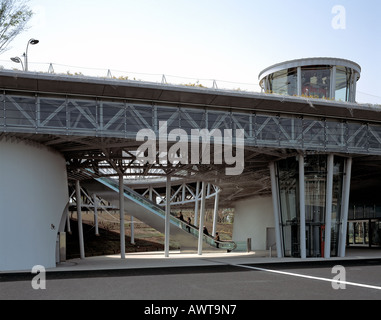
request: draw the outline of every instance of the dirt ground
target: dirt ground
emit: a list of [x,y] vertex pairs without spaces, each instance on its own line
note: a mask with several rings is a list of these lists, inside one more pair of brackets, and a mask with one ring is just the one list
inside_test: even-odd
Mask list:
[[[99,236],[95,235],[94,217],[93,213],[82,213],[85,253],[86,257],[113,254],[120,254],[120,240],[119,213],[110,214],[99,213]],[[131,223],[130,219],[127,215],[125,218],[125,233],[126,253],[134,252],[160,251],[164,250],[164,235],[140,221],[134,218],[134,232],[135,244],[131,244]],[[72,233],[71,234],[66,231],[67,255],[67,259],[74,259],[80,256],[79,251],[78,228],[76,213],[71,213],[71,220],[70,225]],[[232,223],[218,223],[217,227],[221,240],[231,240],[232,236]],[[212,221],[206,221],[205,224],[210,234],[212,231]],[[177,249],[176,244],[172,244],[170,249]],[[187,218],[188,213],[184,212],[184,217]]]

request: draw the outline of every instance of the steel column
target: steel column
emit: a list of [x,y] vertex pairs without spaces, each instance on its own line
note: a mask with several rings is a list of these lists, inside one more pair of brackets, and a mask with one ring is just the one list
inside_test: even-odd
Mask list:
[[198,255],[202,255],[203,239],[204,234],[203,232],[205,213],[206,187],[206,183],[204,182],[202,182],[201,199],[201,207],[200,214],[199,229],[198,248]]
[[98,236],[99,236],[98,218],[98,209],[97,211],[98,205],[98,200],[96,194],[93,194],[94,213],[94,217],[95,231],[95,235]]
[[327,176],[326,193],[326,197],[325,220],[325,239],[324,254],[324,258],[330,258],[331,250],[331,240],[332,218],[332,209],[333,187],[333,176],[334,158],[334,154],[329,154],[327,160]]
[[120,222],[120,241],[121,255],[121,259],[125,259],[125,229],[124,208],[124,189],[123,174],[119,174],[119,202]]
[[134,217],[132,216],[130,217],[131,223],[130,227],[131,233],[131,239],[130,243],[134,245],[135,244],[134,233]]
[[269,168],[270,166],[271,184],[272,193],[273,209],[275,226],[277,255],[278,258],[282,258],[283,256],[282,244],[281,239],[282,239],[281,235],[280,218],[279,201],[278,192],[278,187],[276,176],[275,162],[271,162]]
[[213,218],[213,223],[212,236],[214,237],[216,234],[216,230],[218,217],[219,203],[219,192],[216,192],[215,197],[214,213]]
[[306,233],[305,212],[305,188],[304,159],[304,155],[300,154],[299,157],[299,187],[300,209],[300,244],[301,258],[304,259],[306,258]]
[[199,195],[200,183],[201,182],[197,181],[196,186],[195,207],[194,218],[194,224],[197,228],[198,224],[198,220],[199,206]]
[[84,243],[83,231],[82,220],[81,205],[80,184],[79,180],[76,180],[76,198],[77,214],[78,228],[79,240],[80,254],[80,258],[83,259],[85,258]]
[[168,174],[166,180],[166,198],[165,217],[165,257],[169,257],[169,250],[170,230],[170,208],[171,188],[171,178]]
[[347,228],[348,218],[349,203],[350,189],[351,178],[352,164],[352,158],[348,158],[346,161],[345,171],[345,175],[343,181],[343,189],[341,219],[341,225],[339,237],[339,249],[338,251],[339,257],[345,257],[346,249]]

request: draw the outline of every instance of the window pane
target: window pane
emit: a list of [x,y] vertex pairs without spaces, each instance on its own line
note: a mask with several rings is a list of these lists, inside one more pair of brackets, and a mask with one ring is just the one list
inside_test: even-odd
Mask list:
[[297,68],[292,68],[287,70],[283,70],[270,75],[269,78],[269,88],[268,92],[273,93],[285,95],[297,95]]
[[310,66],[308,67],[302,67],[302,96],[314,98],[330,98],[330,82],[331,66]]
[[335,96],[335,100],[340,101],[349,101],[349,91],[350,87],[351,71],[350,69],[343,67],[337,67],[336,70],[336,77]]

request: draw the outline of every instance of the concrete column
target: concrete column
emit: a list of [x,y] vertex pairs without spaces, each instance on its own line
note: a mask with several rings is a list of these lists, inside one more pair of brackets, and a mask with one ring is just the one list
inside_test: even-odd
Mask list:
[[201,199],[201,205],[200,216],[199,229],[198,248],[198,255],[202,255],[203,239],[203,232],[205,213],[206,187],[206,183],[204,182],[202,182]]
[[215,196],[215,203],[214,208],[213,223],[212,236],[214,237],[216,235],[217,229],[216,231],[218,217],[219,203],[219,192],[217,192]]
[[346,247],[347,230],[348,214],[349,207],[350,185],[351,180],[352,162],[352,158],[348,158],[346,161],[345,170],[345,174],[343,178],[343,189],[342,198],[341,225],[339,237],[339,248],[338,253],[339,257],[345,257]]
[[301,258],[304,259],[306,258],[306,234],[305,213],[305,184],[304,163],[304,155],[300,154],[302,155],[299,155],[299,182],[300,214],[300,242]]
[[171,190],[171,177],[167,175],[166,186],[166,197],[165,216],[165,249],[165,257],[169,257],[169,250],[170,230],[170,210]]
[[125,223],[124,214],[125,216],[124,209],[124,189],[123,174],[119,174],[119,202],[120,222],[120,241],[121,255],[121,259],[125,259]]
[[279,202],[277,181],[275,172],[275,163],[271,161],[270,166],[271,184],[272,194],[272,198],[274,215],[275,231],[276,241],[277,255],[278,259],[283,257],[282,243],[281,239],[283,238],[281,236],[280,217]]
[[80,257],[81,259],[85,259],[84,243],[83,230],[82,221],[81,204],[80,187],[80,183],[78,179],[76,182],[76,198],[77,204],[76,202],[77,210],[78,230],[79,237]]
[[327,159],[327,172],[326,195],[326,200],[325,223],[325,239],[324,254],[324,258],[330,258],[331,247],[331,243],[332,215],[333,182],[334,155],[330,154]]

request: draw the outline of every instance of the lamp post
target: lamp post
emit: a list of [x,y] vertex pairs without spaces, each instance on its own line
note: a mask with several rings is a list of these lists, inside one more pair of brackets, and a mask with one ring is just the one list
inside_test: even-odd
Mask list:
[[25,71],[23,62],[22,61],[19,57],[12,57],[11,60],[16,63],[21,63],[23,71]]
[[29,40],[27,45],[25,55],[24,53],[25,59],[25,71],[28,71],[28,52],[29,44],[34,45],[38,44],[39,42],[39,40],[33,39],[33,38]]
[[29,45],[35,45],[39,43],[39,40],[33,38],[28,41],[25,53],[23,54],[24,58],[24,66],[22,63],[21,59],[18,57],[11,58],[12,61],[16,63],[21,63],[24,71],[28,71],[28,53]]

